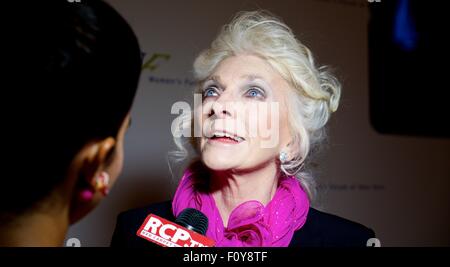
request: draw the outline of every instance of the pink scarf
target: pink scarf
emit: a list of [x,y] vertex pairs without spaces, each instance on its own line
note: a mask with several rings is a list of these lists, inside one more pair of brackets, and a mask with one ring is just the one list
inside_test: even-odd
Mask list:
[[208,193],[207,186],[204,186],[205,181],[198,177],[190,167],[185,172],[176,191],[172,204],[174,214],[176,218],[181,211],[187,208],[194,208],[201,211],[208,217],[209,223],[206,236],[216,241],[216,247],[287,247],[292,239],[294,232],[302,227],[306,220],[309,207],[309,201],[307,195],[301,187],[297,179],[293,176],[281,176],[277,190],[272,200],[265,206],[258,201],[254,200],[245,202],[236,207],[231,213],[229,217],[228,226],[225,228],[221,217],[212,195]]

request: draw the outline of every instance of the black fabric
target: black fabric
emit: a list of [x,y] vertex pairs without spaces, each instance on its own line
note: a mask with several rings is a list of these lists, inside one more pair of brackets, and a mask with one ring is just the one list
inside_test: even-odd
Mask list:
[[[303,227],[295,232],[289,247],[364,247],[369,238],[375,237],[374,231],[358,223],[329,214],[320,211],[310,207],[307,219]],[[151,242],[137,236],[136,234],[146,217],[151,213],[164,218],[173,222],[175,219],[171,207],[171,201],[164,202],[153,204],[143,208],[135,209],[121,213],[118,217],[115,230],[111,242],[111,247],[152,247],[156,245]]]

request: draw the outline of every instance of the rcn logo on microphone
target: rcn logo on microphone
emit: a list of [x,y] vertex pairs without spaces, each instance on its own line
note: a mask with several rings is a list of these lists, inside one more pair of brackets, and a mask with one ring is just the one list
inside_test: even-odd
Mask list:
[[158,245],[166,247],[210,247],[214,246],[214,241],[200,234],[174,223],[153,214],[149,214],[146,219],[137,232],[137,236],[141,237]]

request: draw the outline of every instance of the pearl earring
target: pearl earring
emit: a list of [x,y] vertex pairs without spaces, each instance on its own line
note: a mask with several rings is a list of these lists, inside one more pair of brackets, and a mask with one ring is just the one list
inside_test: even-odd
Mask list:
[[281,163],[285,163],[287,160],[288,155],[287,154],[285,151],[281,151],[279,157],[279,159]]

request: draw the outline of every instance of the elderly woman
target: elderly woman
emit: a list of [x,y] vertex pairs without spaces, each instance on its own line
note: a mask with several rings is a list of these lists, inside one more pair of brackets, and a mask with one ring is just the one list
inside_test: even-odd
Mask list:
[[365,246],[368,239],[374,236],[373,231],[359,224],[310,208],[310,202],[314,196],[314,184],[312,179],[304,170],[304,164],[310,150],[324,138],[324,127],[333,111],[337,110],[340,94],[340,86],[336,79],[323,69],[315,66],[311,52],[296,39],[291,29],[280,20],[264,12],[244,12],[238,14],[229,25],[225,26],[209,48],[202,52],[195,61],[194,68],[202,103],[195,111],[191,126],[196,124],[201,133],[188,142],[175,138],[182,156],[187,151],[186,144],[193,145],[199,156],[184,172],[172,202],[166,202],[120,214],[112,242],[112,246],[146,246],[152,243],[136,236],[136,232],[148,213],[153,213],[171,220],[186,208],[194,208],[205,214],[209,222],[206,235],[215,241],[216,246],[262,246],[266,247],[307,246]]

